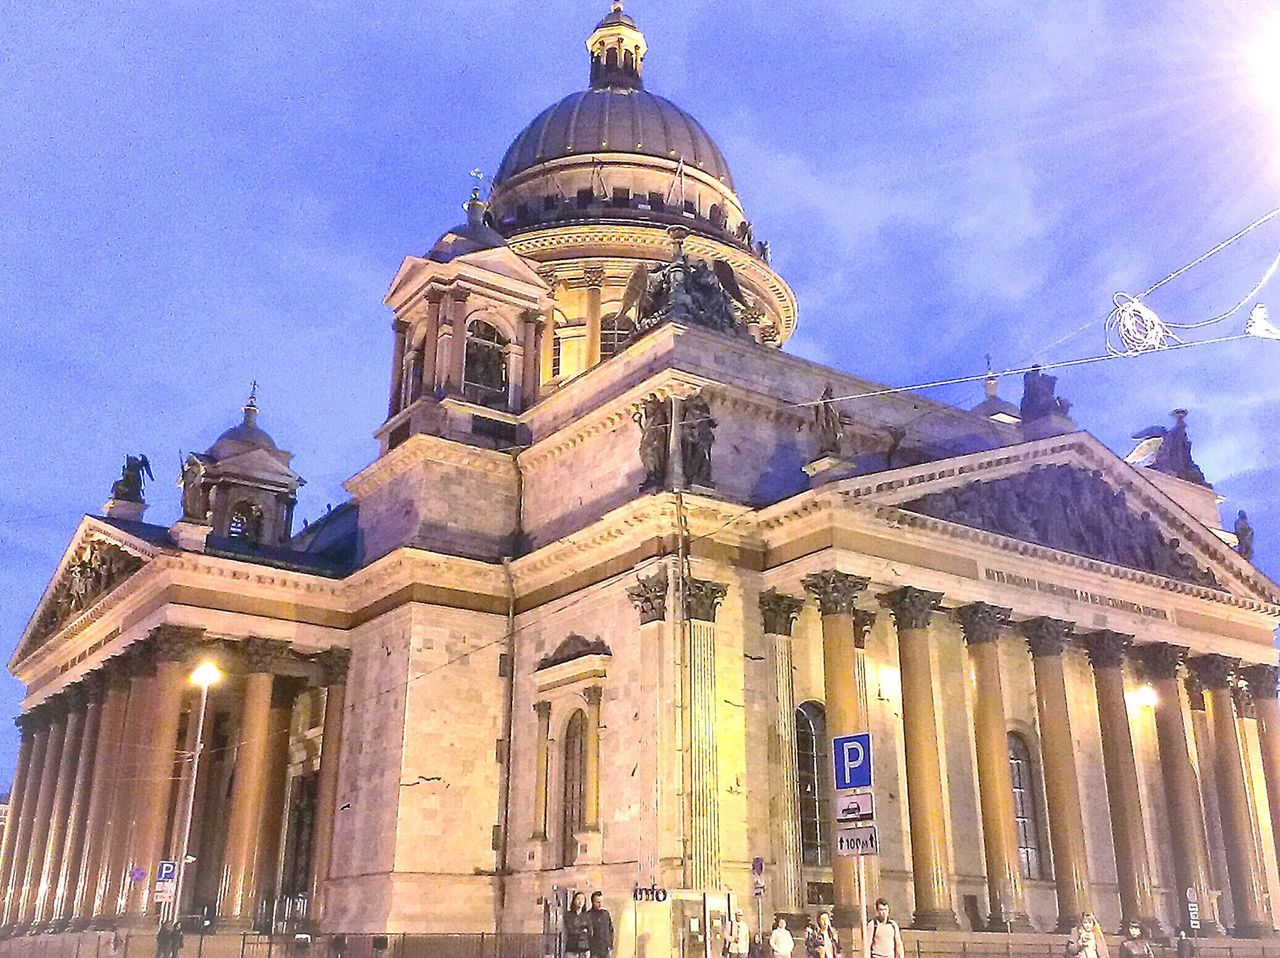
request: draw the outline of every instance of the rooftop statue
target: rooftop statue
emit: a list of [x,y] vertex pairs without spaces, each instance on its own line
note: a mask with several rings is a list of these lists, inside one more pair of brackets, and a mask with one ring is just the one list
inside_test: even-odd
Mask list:
[[1192,447],[1188,437],[1185,420],[1187,415],[1187,409],[1175,409],[1172,414],[1176,425],[1171,429],[1161,426],[1148,427],[1131,437],[1140,444],[1125,458],[1128,463],[1144,466],[1184,480],[1206,486],[1210,485],[1201,470],[1192,458]]
[[148,459],[143,453],[137,456],[127,455],[121,478],[112,483],[111,498],[119,501],[140,503],[144,501],[143,496],[145,481],[154,479]]
[[682,249],[683,235],[674,235],[675,251],[671,263],[651,269],[643,264],[637,264],[629,280],[617,315],[619,320],[634,317],[637,336],[667,321],[703,327],[722,332],[747,335],[743,315],[750,305],[738,284],[733,270],[728,262],[721,260],[710,262],[689,259]]
[[682,459],[685,482],[691,486],[712,487],[712,447],[715,439],[714,431],[718,423],[713,417],[709,402],[701,395],[697,395],[686,402],[683,411],[681,438]]
[[831,384],[827,384],[814,411],[815,426],[819,439],[818,457],[839,457],[841,452],[842,427],[839,413],[835,406],[833,388]]
[[1243,558],[1251,561],[1254,554],[1254,530],[1249,522],[1245,511],[1240,510],[1235,521],[1234,531],[1237,538],[1236,552]]
[[1025,423],[1054,414],[1069,415],[1070,405],[1069,401],[1056,395],[1056,377],[1050,376],[1042,372],[1039,366],[1035,366],[1024,375],[1024,391],[1020,407],[1021,418]]
[[660,489],[665,485],[669,452],[671,413],[671,402],[651,394],[631,416],[641,430],[639,455],[646,474],[640,488],[641,492]]

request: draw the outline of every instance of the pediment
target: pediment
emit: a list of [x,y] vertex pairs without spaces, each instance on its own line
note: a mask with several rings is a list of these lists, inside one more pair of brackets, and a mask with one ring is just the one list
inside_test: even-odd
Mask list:
[[58,632],[91,615],[120,585],[139,571],[156,553],[156,547],[99,519],[85,517],[72,540],[34,612],[11,659],[11,667],[32,653]]
[[224,459],[209,467],[207,471],[210,479],[230,475],[279,484],[292,488],[304,482],[278,456],[265,449],[253,449],[244,453]]
[[522,292],[534,298],[545,296],[550,290],[547,284],[528,261],[506,246],[464,254],[444,263],[411,256],[404,259],[390,285],[384,300],[385,305],[399,308],[400,301],[432,279],[447,284],[461,277],[473,279],[485,285],[486,278],[498,277],[528,287]]
[[879,502],[907,512],[1010,539],[1210,589],[1273,603],[1280,601],[1280,589],[1226,545],[1216,533],[1144,475],[1086,433],[1080,432],[839,482],[840,491],[863,501]]

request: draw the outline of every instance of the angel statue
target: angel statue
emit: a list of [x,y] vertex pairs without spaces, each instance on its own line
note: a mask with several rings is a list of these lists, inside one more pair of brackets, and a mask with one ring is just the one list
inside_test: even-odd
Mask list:
[[1254,531],[1244,510],[1239,510],[1234,529],[1237,539],[1236,551],[1243,558],[1251,561],[1254,554]]
[[819,440],[818,457],[840,457],[842,432],[839,413],[834,404],[833,386],[828,383],[821,395],[819,403],[814,407],[815,425]]
[[1124,460],[1128,463],[1147,467],[1201,485],[1209,485],[1202,471],[1193,460],[1185,420],[1188,413],[1186,409],[1177,409],[1172,412],[1176,424],[1172,429],[1162,426],[1148,427],[1131,436],[1138,444]]
[[209,507],[208,492],[205,488],[204,480],[206,469],[204,463],[195,455],[190,455],[183,466],[179,482],[182,489],[181,499],[183,511],[183,519],[190,522],[203,523],[207,521]]
[[111,498],[118,501],[140,503],[144,501],[143,494],[145,480],[154,480],[148,458],[143,453],[137,456],[127,455],[121,477],[112,484]]
[[634,322],[638,328],[641,320],[649,315],[652,310],[651,275],[649,269],[641,262],[635,266],[625,288],[621,304],[617,313],[617,320],[622,322],[634,309],[635,313]]

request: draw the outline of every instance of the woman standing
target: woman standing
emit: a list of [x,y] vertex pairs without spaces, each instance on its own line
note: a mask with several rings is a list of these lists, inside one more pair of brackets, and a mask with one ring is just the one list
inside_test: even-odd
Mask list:
[[563,920],[563,937],[565,954],[575,956],[589,956],[591,947],[591,923],[587,911],[585,895],[581,892],[575,892],[572,897],[570,907]]
[[1073,930],[1067,944],[1066,953],[1073,958],[1108,958],[1108,951],[1101,929],[1092,913],[1085,913]]

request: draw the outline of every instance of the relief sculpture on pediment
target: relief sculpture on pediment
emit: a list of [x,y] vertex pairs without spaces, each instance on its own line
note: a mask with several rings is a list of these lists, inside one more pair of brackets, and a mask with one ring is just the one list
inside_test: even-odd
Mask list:
[[52,634],[73,617],[88,608],[141,566],[142,559],[105,540],[90,539],[79,547],[57,583],[32,631],[32,637],[38,642]]
[[1125,492],[1111,487],[1099,472],[1068,465],[1038,465],[1025,473],[989,481],[979,481],[922,497],[901,507],[906,510],[1056,549],[1213,588],[1220,587],[1215,577],[1181,549],[1179,539],[1166,537],[1149,512],[1135,513],[1128,505]]

